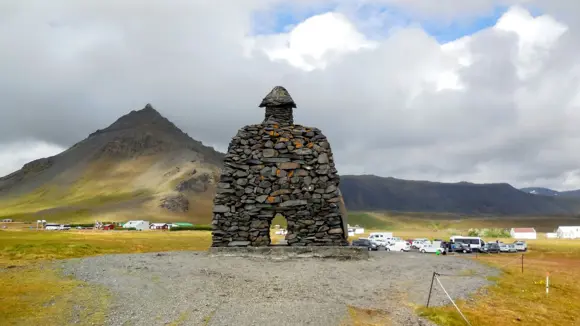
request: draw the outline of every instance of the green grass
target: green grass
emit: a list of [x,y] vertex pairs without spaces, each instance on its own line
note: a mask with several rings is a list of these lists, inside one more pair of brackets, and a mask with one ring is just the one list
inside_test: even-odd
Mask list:
[[[76,231],[65,232],[35,231],[12,231],[0,230],[0,288],[3,292],[0,296],[0,320],[2,325],[65,325],[79,319],[83,325],[103,325],[109,301],[109,294],[105,289],[63,276],[49,261],[56,259],[73,258],[105,254],[179,250],[204,250],[209,247],[211,240],[211,233],[206,231],[159,232],[151,231],[136,232]],[[182,324],[180,319],[175,323]]]
[[208,248],[211,242],[211,232],[205,231],[160,232],[154,231],[119,231],[115,232],[97,231],[72,231],[66,232],[54,231],[0,231],[0,267],[10,265],[23,265],[33,261],[72,258],[114,253],[148,252],[157,251],[184,250],[204,250]]

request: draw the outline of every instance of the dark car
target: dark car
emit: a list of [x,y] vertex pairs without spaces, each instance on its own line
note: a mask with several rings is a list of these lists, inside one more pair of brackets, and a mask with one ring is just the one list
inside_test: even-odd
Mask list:
[[372,250],[376,251],[378,250],[378,246],[367,239],[360,239],[352,241],[351,246],[362,247],[366,247],[369,251]]
[[500,253],[500,248],[498,243],[493,243],[486,243],[484,247],[482,249],[483,252],[488,253]]
[[451,252],[466,253],[471,253],[472,251],[469,245],[462,243],[452,243],[451,246],[450,250]]

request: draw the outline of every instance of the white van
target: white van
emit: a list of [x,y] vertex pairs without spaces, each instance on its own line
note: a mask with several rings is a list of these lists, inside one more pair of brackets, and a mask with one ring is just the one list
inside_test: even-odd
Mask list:
[[368,238],[371,242],[375,243],[376,245],[385,246],[388,244],[388,239],[392,238],[392,233],[388,232],[374,232],[370,234]]
[[451,238],[450,236],[450,241],[456,243],[460,243],[468,245],[471,249],[477,251],[481,251],[481,247],[482,249],[486,242],[479,237],[457,236],[452,236]]
[[410,251],[411,248],[408,242],[406,241],[395,241],[385,248],[385,249],[389,251],[396,251],[405,252]]

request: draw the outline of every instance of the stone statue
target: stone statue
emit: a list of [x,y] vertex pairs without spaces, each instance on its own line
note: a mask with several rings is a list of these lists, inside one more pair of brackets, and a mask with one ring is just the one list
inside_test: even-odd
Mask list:
[[345,211],[338,187],[340,179],[335,168],[333,156],[329,142],[319,129],[294,124],[293,110],[297,106],[285,87],[277,86],[261,101],[260,107],[265,107],[265,120],[260,124],[246,126],[240,129],[229,145],[214,201],[212,243],[212,247],[239,246],[270,246],[270,224],[276,214],[282,214],[286,219],[288,225],[286,239],[289,246],[348,246]]

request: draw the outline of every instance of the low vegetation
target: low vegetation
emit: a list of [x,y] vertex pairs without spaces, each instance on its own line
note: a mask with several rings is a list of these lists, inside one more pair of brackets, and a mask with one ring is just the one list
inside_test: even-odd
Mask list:
[[[4,290],[0,300],[0,319],[8,324],[26,324],[61,325],[71,321],[80,320],[95,324],[101,324],[110,298],[106,290],[65,277],[49,262],[53,260],[104,254],[177,250],[205,250],[210,246],[211,232],[182,230],[178,232],[154,231],[135,232],[123,231],[57,231],[53,232],[30,230],[21,226],[15,230],[0,230],[0,287]],[[528,241],[530,250],[524,255],[524,273],[522,273],[518,254],[480,255],[475,258],[457,258],[462,259],[476,259],[483,263],[502,267],[503,274],[492,280],[496,283],[467,300],[458,302],[459,306],[473,325],[504,325],[508,324],[537,325],[571,325],[580,319],[580,285],[576,281],[580,274],[580,241],[542,239]],[[441,216],[435,218],[373,213],[354,213],[349,216],[350,225],[359,224],[365,227],[365,233],[353,238],[364,237],[374,231],[393,231],[395,235],[406,239],[422,237],[444,239],[453,234],[467,234],[469,228],[479,229],[477,235],[483,235],[489,240],[498,239],[503,226],[490,227],[489,220],[458,221]],[[389,316],[383,312],[349,306],[349,317],[344,325],[388,325]],[[440,325],[464,325],[463,321],[452,305],[444,307],[419,308],[418,313]],[[545,294],[545,272],[550,272],[550,294]],[[284,235],[274,235],[274,230],[271,237],[274,244],[283,239]],[[285,227],[285,219],[281,216],[272,223]],[[462,277],[468,277],[478,271],[466,271],[459,273]],[[193,227],[203,229],[211,226],[203,225]],[[449,279],[442,279],[442,283],[453,281]]]
[[482,229],[472,228],[467,231],[467,235],[470,236],[478,237],[493,238],[510,238],[511,236],[509,230],[500,228],[484,228]]
[[[576,281],[580,275],[580,241],[560,240],[538,240],[529,242],[531,250],[524,255],[524,273],[521,272],[521,262],[512,255],[481,255],[476,258],[480,261],[495,266],[508,265],[502,268],[503,273],[498,277],[493,279],[495,285],[489,287],[466,301],[459,301],[458,305],[464,314],[473,325],[504,325],[511,324],[534,325],[575,325],[580,319],[580,284]],[[466,325],[453,306],[439,308],[419,309],[421,314],[440,325]],[[546,295],[545,282],[547,272],[550,272],[550,292]]]
[[108,292],[104,289],[63,276],[49,261],[56,259],[73,258],[114,253],[126,253],[180,250],[206,250],[210,244],[211,237],[209,232],[195,231],[170,233],[166,232],[136,232],[120,231],[116,232],[96,231],[51,231],[9,230],[0,232],[0,287],[2,291],[0,298],[0,320],[7,325],[63,325],[77,321],[95,325],[103,324],[105,313],[109,300]]

